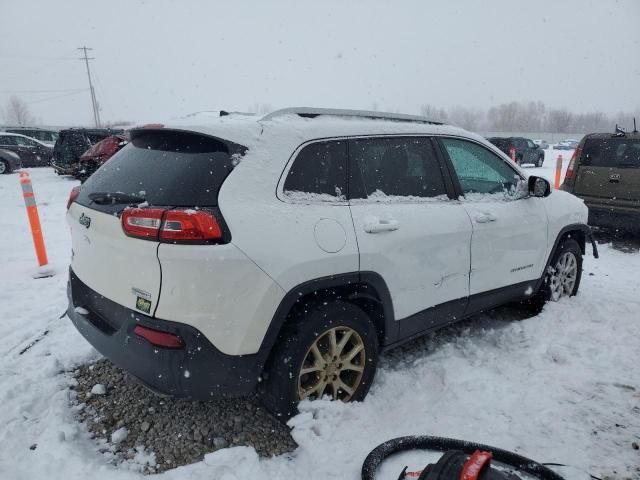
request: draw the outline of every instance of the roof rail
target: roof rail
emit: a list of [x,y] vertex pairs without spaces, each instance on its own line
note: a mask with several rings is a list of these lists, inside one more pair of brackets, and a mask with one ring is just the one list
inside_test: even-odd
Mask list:
[[442,122],[432,121],[424,117],[412,115],[374,111],[339,109],[304,107],[291,107],[274,111],[262,117],[259,121],[267,121],[285,115],[296,115],[306,118],[314,118],[318,116],[357,117],[371,119],[378,119],[394,121],[407,122],[423,123],[427,124],[442,125]]

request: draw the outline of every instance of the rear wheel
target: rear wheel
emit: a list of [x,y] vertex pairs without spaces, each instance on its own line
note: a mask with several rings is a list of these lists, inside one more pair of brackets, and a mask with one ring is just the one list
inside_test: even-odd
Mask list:
[[313,400],[325,397],[346,402],[363,400],[368,392],[376,370],[378,348],[376,331],[367,314],[355,305],[339,301],[325,305],[307,306],[282,335],[267,368],[262,390],[262,401],[271,412],[285,420],[296,414],[298,402],[306,399]]
[[9,165],[6,161],[2,160],[0,160],[0,174],[10,173],[10,169]]

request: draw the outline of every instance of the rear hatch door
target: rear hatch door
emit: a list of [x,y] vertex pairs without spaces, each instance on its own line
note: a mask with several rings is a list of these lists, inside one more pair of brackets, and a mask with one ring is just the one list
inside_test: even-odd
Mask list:
[[156,237],[136,238],[125,233],[121,219],[123,210],[128,207],[147,209],[204,208],[217,206],[218,189],[233,167],[228,146],[219,140],[194,133],[166,130],[143,130],[132,132],[132,141],[94,173],[81,187],[79,195],[68,211],[67,219],[71,229],[72,243],[72,268],[79,279],[100,295],[128,308],[153,316],[158,303],[161,287],[161,267],[158,257],[159,242]]
[[574,192],[581,197],[597,199],[601,203],[613,206],[640,206],[640,138],[626,137],[596,137],[586,139],[580,156]]

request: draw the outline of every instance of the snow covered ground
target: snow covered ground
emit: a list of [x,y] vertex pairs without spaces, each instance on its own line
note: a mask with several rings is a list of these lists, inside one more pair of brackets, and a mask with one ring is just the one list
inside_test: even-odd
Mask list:
[[[585,259],[585,269],[579,296],[546,306],[540,315],[523,320],[514,309],[502,308],[385,355],[367,401],[349,405],[326,402],[307,403],[290,424],[299,447],[292,455],[260,460],[250,447],[229,448],[207,455],[202,462],[162,473],[165,479],[358,479],[363,458],[377,444],[393,437],[414,434],[454,436],[514,450],[540,461],[563,463],[574,467],[557,469],[569,479],[588,479],[587,472],[606,478],[640,478],[640,452],[632,448],[632,442],[640,442],[640,312],[640,253],[622,253],[610,245],[600,245],[601,259],[596,261],[589,252]],[[141,479],[136,463],[110,466],[83,425],[77,423],[69,403],[71,378],[66,372],[99,357],[66,319],[60,317],[66,308],[65,283],[70,250],[68,228],[64,220],[67,193],[77,182],[55,176],[50,169],[29,169],[40,211],[50,262],[58,272],[55,277],[34,280],[35,260],[17,174],[0,176],[0,339],[0,472],[0,479]],[[413,470],[421,468],[428,457],[413,454],[394,460],[382,469],[378,478],[396,478],[405,461]],[[557,152],[549,150],[542,169],[531,168],[552,180]],[[571,152],[563,152],[566,167]],[[25,353],[21,351],[38,339]]]

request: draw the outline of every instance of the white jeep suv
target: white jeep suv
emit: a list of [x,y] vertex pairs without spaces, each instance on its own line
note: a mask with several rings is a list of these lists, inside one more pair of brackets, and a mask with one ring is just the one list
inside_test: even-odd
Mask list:
[[70,195],[67,215],[72,237],[68,315],[81,333],[100,352],[155,391],[203,400],[217,395],[245,395],[258,388],[267,407],[286,417],[293,414],[300,399],[326,397],[347,401],[364,399],[374,377],[378,352],[504,302],[574,295],[579,287],[585,242],[592,241],[584,202],[568,193],[551,190],[547,180],[528,176],[492,145],[477,135],[418,117],[370,112],[297,108],[278,111],[261,118],[227,114],[214,118],[190,117],[171,126],[156,125],[131,131],[131,142]]

